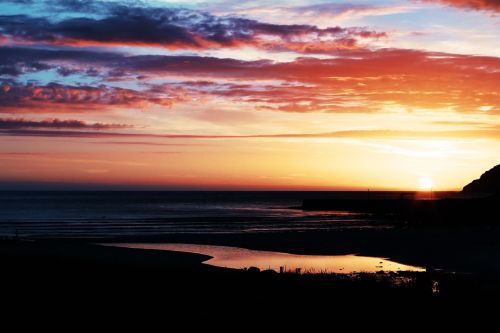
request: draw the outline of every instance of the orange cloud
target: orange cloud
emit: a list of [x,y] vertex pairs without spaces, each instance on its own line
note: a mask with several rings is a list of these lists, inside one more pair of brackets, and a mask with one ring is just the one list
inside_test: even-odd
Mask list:
[[441,3],[447,5],[461,8],[465,9],[478,10],[488,10],[497,12],[500,11],[500,0],[425,0],[428,1],[432,1]]
[[323,60],[311,58],[306,58],[287,63],[256,62],[252,63],[219,63],[210,59],[192,59],[184,68],[180,61],[178,66],[158,60],[148,68],[136,62],[138,71],[154,72],[158,75],[178,74],[211,77],[237,78],[244,77],[249,80],[280,80],[286,83],[261,86],[236,84],[221,86],[215,83],[200,83],[186,82],[184,87],[193,89],[199,94],[212,95],[243,103],[249,108],[266,109],[293,112],[376,112],[382,110],[387,106],[393,105],[411,110],[415,108],[449,108],[461,112],[482,112],[497,113],[500,107],[500,93],[497,86],[500,81],[500,59],[493,57],[479,57],[405,50],[390,49],[375,51],[357,51],[344,53],[344,57]]
[[[398,49],[385,49],[373,51],[361,49],[339,51],[337,57],[332,59],[302,58],[287,63],[276,63],[268,60],[248,61],[208,57],[151,55],[147,56],[124,56],[119,54],[97,53],[72,53],[67,56],[74,57],[74,67],[86,73],[98,60],[102,82],[138,80],[141,86],[136,90],[110,87],[70,86],[55,84],[40,86],[15,84],[11,82],[5,82],[0,91],[0,112],[17,112],[22,111],[45,112],[57,105],[59,110],[102,110],[107,108],[134,107],[145,109],[157,105],[167,107],[177,103],[208,98],[223,98],[229,103],[240,103],[244,108],[296,112],[379,112],[391,107],[396,107],[401,110],[432,109],[444,108],[460,112],[497,114],[500,110],[500,93],[497,86],[500,81],[500,57],[472,56]],[[22,67],[42,70],[63,56],[58,51],[54,56],[46,52],[40,56],[33,51],[25,54],[19,50],[17,59],[23,59]],[[19,65],[7,62],[0,69],[7,73],[15,73]],[[156,80],[170,80],[169,84],[158,84]],[[72,59],[63,59],[71,64]]]

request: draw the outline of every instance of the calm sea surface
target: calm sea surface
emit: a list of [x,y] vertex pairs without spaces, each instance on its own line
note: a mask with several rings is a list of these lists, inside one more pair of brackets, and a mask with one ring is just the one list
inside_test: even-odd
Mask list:
[[[21,236],[38,237],[77,237],[142,236],[176,233],[232,233],[325,230],[344,228],[379,228],[388,226],[387,222],[367,215],[344,212],[305,212],[295,208],[301,205],[303,199],[350,198],[354,199],[379,198],[399,198],[400,192],[195,192],[14,192],[0,192],[0,235],[13,235],[17,231]],[[441,192],[433,195],[441,196],[454,194]]]

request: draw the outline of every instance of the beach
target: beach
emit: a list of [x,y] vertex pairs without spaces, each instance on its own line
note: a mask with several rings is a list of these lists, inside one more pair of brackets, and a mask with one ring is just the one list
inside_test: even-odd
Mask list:
[[[171,235],[152,238],[88,239],[60,239],[28,241],[18,240],[2,241],[0,253],[3,268],[2,283],[13,287],[7,293],[36,295],[49,292],[54,295],[64,295],[68,292],[76,297],[101,296],[101,292],[120,299],[122,291],[132,299],[140,299],[148,294],[181,302],[192,300],[205,304],[212,299],[224,300],[228,304],[245,304],[253,300],[270,299],[294,302],[308,299],[316,294],[348,302],[364,301],[382,296],[385,301],[437,303],[467,296],[482,298],[491,298],[498,294],[499,276],[498,263],[488,260],[499,251],[493,240],[499,235],[497,230],[474,230],[430,232],[424,230],[370,231],[352,232],[267,234],[223,235]],[[406,264],[420,264],[428,268],[426,272],[387,272],[356,274],[280,274],[274,271],[241,270],[221,268],[203,264],[209,257],[196,254],[177,252],[119,248],[96,245],[96,241],[102,243],[129,242],[213,244],[303,254],[340,254],[353,253],[390,258]],[[443,238],[449,239],[444,247]]]
[[[269,303],[286,307],[318,294],[335,296],[337,300],[341,299],[352,302],[363,299],[384,295],[393,299],[400,299],[408,297],[418,300],[431,296],[429,286],[416,284],[410,288],[398,287],[368,274],[359,278],[352,278],[340,275],[313,275],[281,274],[263,271],[221,269],[201,264],[203,256],[175,252],[112,248],[82,244],[71,244],[52,241],[27,243],[2,243],[1,257],[3,267],[2,284],[11,286],[4,296],[32,299],[70,297],[74,300],[91,297],[99,299],[105,295],[109,302],[114,303],[125,297],[131,301],[153,298],[163,299],[171,305],[171,302],[183,304],[194,302],[197,306],[201,304],[220,307],[231,306],[244,306],[256,302],[273,301]],[[422,281],[428,279],[422,275]]]
[[[4,235],[0,242],[1,282],[8,287],[4,295],[12,300],[61,298],[70,303],[80,299],[105,300],[112,303],[132,302],[139,304],[154,299],[164,300],[166,308],[180,305],[213,308],[216,301],[225,304],[224,308],[247,307],[256,302],[265,308],[293,309],[311,307],[309,303],[320,298],[331,299],[334,305],[359,303],[368,306],[374,302],[437,305],[468,297],[490,299],[500,295],[500,263],[491,259],[500,256],[500,227],[494,224],[435,225],[401,223],[398,219],[336,211],[302,211],[297,208],[304,193],[241,193],[237,199],[232,193],[199,194],[157,193],[34,193],[10,195],[5,193],[2,200],[6,209],[1,212],[5,222],[1,227]],[[194,253],[113,247],[119,243],[159,246],[166,244],[194,244],[231,247],[249,251],[268,251],[318,259],[318,256],[353,256],[389,260],[399,264],[419,268],[414,271],[401,271],[386,265],[371,271],[341,272],[293,270],[280,273],[280,264],[262,261],[260,269],[247,266],[237,269],[211,266],[210,256]],[[365,194],[348,194],[359,197]],[[310,197],[318,194],[305,193]]]
[[500,263],[490,259],[500,253],[500,246],[497,241],[500,236],[500,227],[493,225],[449,227],[441,226],[429,227],[411,226],[382,229],[353,229],[332,231],[289,232],[221,234],[177,234],[140,237],[115,237],[107,239],[94,239],[99,242],[138,243],[176,243],[218,245],[239,247],[251,249],[310,255],[337,255],[356,254],[364,256],[388,258],[404,264],[424,267],[434,270],[463,273],[500,274]]

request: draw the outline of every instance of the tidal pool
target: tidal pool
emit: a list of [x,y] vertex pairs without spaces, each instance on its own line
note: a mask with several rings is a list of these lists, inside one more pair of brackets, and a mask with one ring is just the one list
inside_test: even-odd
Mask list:
[[220,267],[240,269],[251,267],[257,267],[261,269],[271,269],[280,272],[280,268],[286,271],[295,271],[299,268],[301,272],[318,273],[344,273],[390,271],[425,271],[425,268],[401,264],[384,258],[360,256],[354,254],[344,255],[302,255],[269,251],[252,250],[243,248],[223,246],[188,244],[166,243],[115,243],[111,244],[101,244],[103,245],[129,248],[159,250],[183,252],[202,254],[212,257],[203,263]]

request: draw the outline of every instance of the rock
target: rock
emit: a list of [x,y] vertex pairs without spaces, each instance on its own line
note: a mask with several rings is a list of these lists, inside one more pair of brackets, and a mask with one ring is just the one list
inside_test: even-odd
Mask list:
[[500,165],[498,165],[482,174],[480,178],[473,181],[467,185],[463,188],[463,192],[474,193],[500,193]]

